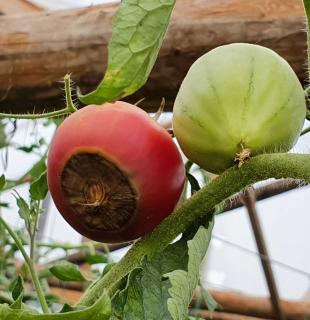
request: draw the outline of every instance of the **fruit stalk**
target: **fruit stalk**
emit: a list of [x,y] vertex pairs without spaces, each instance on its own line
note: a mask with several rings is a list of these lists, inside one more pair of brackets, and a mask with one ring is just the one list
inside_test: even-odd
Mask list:
[[135,244],[128,252],[119,263],[114,266],[107,274],[85,292],[78,304],[88,306],[92,304],[102,293],[105,288],[110,292],[114,285],[134,269],[139,266],[144,256],[148,255],[161,251],[182,232],[183,232],[196,221],[204,215],[211,211],[216,205],[248,186],[260,181],[272,178],[282,179],[287,178],[302,180],[310,184],[310,155],[294,154],[262,154],[252,158],[239,169],[235,166],[227,170],[195,194],[161,223],[154,231],[135,243]]

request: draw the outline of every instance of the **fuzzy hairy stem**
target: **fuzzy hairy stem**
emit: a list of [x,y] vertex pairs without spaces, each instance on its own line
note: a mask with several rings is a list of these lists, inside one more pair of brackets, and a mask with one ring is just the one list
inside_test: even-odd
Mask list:
[[39,218],[41,214],[40,205],[41,202],[39,200],[37,204],[37,209],[35,213],[34,225],[30,233],[29,232],[30,242],[30,257],[31,261],[36,262],[36,237],[38,228]]
[[42,310],[45,314],[50,313],[45,297],[45,296],[39,281],[38,275],[35,269],[34,263],[30,258],[26,252],[22,243],[19,237],[18,236],[5,221],[1,216],[0,218],[0,222],[7,231],[14,241],[24,258],[26,264],[29,270],[34,286],[35,287],[38,299],[41,306]]
[[88,289],[82,297],[78,304],[88,306],[92,304],[102,293],[105,288],[111,291],[114,285],[140,264],[144,256],[161,251],[181,233],[203,216],[212,210],[218,204],[248,186],[260,181],[272,178],[289,178],[303,180],[310,184],[310,155],[292,154],[264,154],[252,158],[240,168],[233,167],[227,170],[222,174],[196,193],[179,208],[162,222],[154,231],[137,241],[120,262],[115,265],[107,274]]
[[4,113],[0,113],[0,118],[22,119],[29,119],[33,120],[45,118],[50,118],[54,117],[63,116],[69,114],[68,110],[65,108],[63,109],[62,109],[46,113],[38,114],[30,114],[32,113],[26,114],[16,114]]
[[18,114],[4,113],[0,113],[0,120],[1,118],[22,119],[32,119],[32,120],[44,118],[48,118],[64,116],[72,113],[76,111],[77,111],[77,109],[74,104],[72,99],[71,90],[71,81],[70,74],[68,74],[64,77],[65,93],[66,103],[66,107],[62,109],[49,112],[46,113],[46,112],[38,114]]
[[310,28],[309,30],[310,22],[310,0],[303,0],[304,7],[306,15],[307,23],[307,45],[308,49],[307,49],[308,67],[308,71],[310,68],[309,69],[310,64]]

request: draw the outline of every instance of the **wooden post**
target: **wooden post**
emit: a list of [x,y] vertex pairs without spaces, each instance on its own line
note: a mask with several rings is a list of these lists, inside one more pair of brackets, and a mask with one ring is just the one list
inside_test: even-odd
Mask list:
[[242,200],[244,204],[247,209],[253,231],[255,238],[258,250],[261,255],[267,258],[267,259],[260,258],[261,262],[264,272],[266,280],[268,286],[273,307],[275,316],[277,320],[285,320],[285,316],[281,307],[280,300],[276,284],[271,266],[269,259],[268,251],[265,242],[263,233],[257,213],[255,201],[256,201],[255,194],[253,188],[249,188],[244,191],[242,196]]

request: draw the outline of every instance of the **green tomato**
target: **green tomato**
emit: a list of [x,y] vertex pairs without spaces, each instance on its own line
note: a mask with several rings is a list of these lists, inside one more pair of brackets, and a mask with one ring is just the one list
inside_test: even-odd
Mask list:
[[173,112],[173,127],[175,135],[185,155],[191,160],[210,172],[219,173],[233,165],[237,158],[240,163],[248,156],[272,152],[286,152],[292,148],[300,135],[306,114],[306,105],[304,91],[295,73],[286,61],[273,51],[267,48],[252,44],[236,43],[219,47],[202,56],[192,65],[181,86],[175,101]]

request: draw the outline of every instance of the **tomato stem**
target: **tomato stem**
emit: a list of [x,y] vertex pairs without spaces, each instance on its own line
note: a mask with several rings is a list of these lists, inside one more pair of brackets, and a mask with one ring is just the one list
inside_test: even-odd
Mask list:
[[308,71],[310,68],[310,34],[310,0],[303,0],[304,7],[306,15],[307,23],[307,42],[308,46],[307,50],[308,62]]
[[24,258],[25,262],[29,269],[31,277],[37,293],[38,299],[40,303],[42,310],[45,314],[50,313],[45,297],[45,296],[39,281],[38,275],[35,269],[33,260],[31,260],[24,248],[24,247],[20,240],[18,236],[4,220],[1,216],[0,218],[0,222],[10,235],[13,239],[16,245],[20,251]]
[[272,178],[282,179],[283,178],[291,178],[305,181],[310,183],[310,155],[294,154],[286,154],[265,154],[256,156],[250,159],[239,169],[235,166],[227,170],[187,200],[158,226],[154,231],[137,241],[120,262],[113,266],[107,274],[85,292],[78,304],[79,305],[89,306],[107,289],[111,295],[115,289],[115,284],[117,283],[134,269],[140,265],[144,256],[153,254],[162,250],[181,233],[187,229],[201,217],[212,212],[214,207],[220,203],[248,186],[260,181]]
[[24,114],[2,113],[0,113],[0,118],[24,119],[30,119],[35,120],[33,119],[47,118],[58,117],[67,115],[77,111],[77,109],[74,104],[72,99],[71,86],[71,81],[70,74],[67,74],[64,78],[65,91],[66,103],[66,107],[62,109],[49,112],[45,112],[37,114],[30,114],[32,113]]
[[30,240],[30,259],[35,262],[36,260],[35,253],[36,255],[36,237],[38,228],[39,218],[41,214],[40,203],[42,202],[38,201],[37,200],[37,205],[36,207],[34,221],[32,229],[31,231],[31,227],[29,231]]
[[66,104],[66,108],[64,109],[67,109],[69,113],[73,113],[73,112],[77,111],[77,108],[76,108],[72,99],[71,80],[71,74],[67,73],[64,78],[65,92]]

